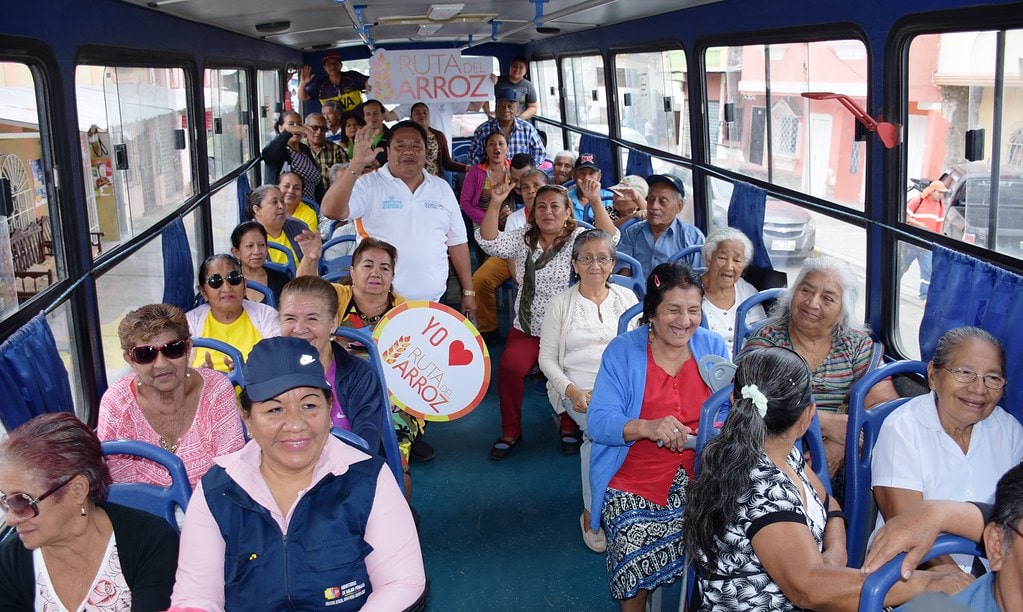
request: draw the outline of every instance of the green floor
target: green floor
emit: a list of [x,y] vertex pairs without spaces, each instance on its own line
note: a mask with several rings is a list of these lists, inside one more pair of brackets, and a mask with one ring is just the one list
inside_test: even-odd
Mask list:
[[582,506],[578,455],[566,456],[560,453],[557,429],[547,397],[541,394],[539,385],[527,378],[523,423],[523,443],[503,462],[488,459],[489,448],[500,432],[495,355],[491,388],[483,403],[469,415],[451,423],[429,424],[426,437],[437,452],[432,462],[413,464],[413,504],[422,517],[420,530],[427,575],[432,583],[430,611],[523,610],[618,610],[618,605],[609,597],[604,555],[591,552],[582,543],[579,522]]

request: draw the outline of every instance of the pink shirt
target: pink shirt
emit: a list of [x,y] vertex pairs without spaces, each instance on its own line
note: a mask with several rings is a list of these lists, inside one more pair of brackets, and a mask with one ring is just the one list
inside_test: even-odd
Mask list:
[[[204,381],[193,423],[179,441],[175,453],[183,462],[193,488],[212,465],[214,457],[236,451],[242,447],[244,440],[237,399],[232,385],[225,375],[207,368],[191,370],[193,377],[197,371]],[[151,426],[140,409],[134,392],[135,374],[129,374],[116,381],[102,396],[98,421],[97,434],[101,441],[118,440],[136,440],[159,446],[160,437]],[[114,482],[138,482],[167,486],[171,483],[169,475],[163,467],[149,460],[123,455],[111,455],[107,461]]]
[[[425,590],[425,573],[417,531],[407,502],[387,467],[383,465],[377,480],[376,493],[366,527],[365,540],[373,549],[365,559],[373,590],[362,610],[366,612],[377,610],[389,612],[408,608]],[[195,608],[211,611],[223,611],[225,606],[224,577],[225,543],[215,519],[210,511],[200,482],[190,501],[181,535],[178,567],[172,599],[172,608]],[[329,436],[312,475],[310,487],[303,489],[286,515],[282,515],[260,471],[261,448],[252,440],[240,451],[216,459],[217,464],[258,503],[268,510],[283,534],[287,534],[292,512],[309,489],[329,474],[344,474],[350,465],[368,459],[369,455]]]

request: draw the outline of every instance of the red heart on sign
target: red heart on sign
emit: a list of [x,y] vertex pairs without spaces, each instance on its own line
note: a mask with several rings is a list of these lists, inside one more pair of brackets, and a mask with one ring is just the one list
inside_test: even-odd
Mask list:
[[456,340],[449,345],[449,365],[456,366],[469,365],[473,360],[473,354],[470,350],[466,349],[462,341]]

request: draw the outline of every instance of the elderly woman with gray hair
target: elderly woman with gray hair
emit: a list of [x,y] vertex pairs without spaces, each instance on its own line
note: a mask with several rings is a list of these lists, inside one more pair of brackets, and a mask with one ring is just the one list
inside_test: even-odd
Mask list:
[[[867,372],[874,349],[874,343],[865,326],[854,321],[853,309],[858,294],[854,275],[847,265],[834,258],[825,256],[806,259],[793,284],[779,300],[766,324],[747,340],[736,359],[739,363],[753,349],[771,346],[779,346],[793,350],[808,362],[813,376],[813,388],[830,474],[835,475],[844,459],[848,404],[848,396],[853,384]],[[886,380],[874,386],[867,395],[866,407],[899,397],[890,381]]]
[[[733,350],[736,310],[740,304],[757,293],[757,289],[741,276],[753,258],[753,246],[748,237],[738,229],[727,227],[710,232],[702,249],[703,259],[708,267],[702,278],[704,289],[703,310],[711,330],[722,336],[729,350]],[[752,323],[766,319],[766,313],[758,304],[747,314],[747,322]]]
[[556,413],[566,413],[581,429],[583,437],[580,453],[584,509],[580,520],[584,544],[597,553],[606,551],[606,539],[602,530],[593,531],[588,528],[591,517],[589,475],[590,453],[592,441],[586,434],[586,414],[593,386],[604,350],[611,339],[616,336],[619,317],[639,300],[631,290],[608,283],[615,259],[615,250],[610,236],[605,231],[594,229],[582,233],[575,240],[572,251],[573,272],[579,282],[551,299],[540,333],[539,366],[547,378],[548,395]]

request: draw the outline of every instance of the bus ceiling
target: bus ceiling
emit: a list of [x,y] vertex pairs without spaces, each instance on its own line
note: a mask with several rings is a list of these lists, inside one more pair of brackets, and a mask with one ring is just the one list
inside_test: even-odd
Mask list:
[[340,0],[330,3],[319,0],[297,0],[280,4],[276,11],[263,10],[265,5],[244,0],[228,0],[212,3],[196,0],[126,0],[131,3],[175,16],[308,52],[348,46],[366,46],[372,51],[377,46],[430,43],[463,48],[496,41],[512,44],[524,44],[554,36],[587,30],[612,22],[623,22],[713,2],[718,0],[691,0],[664,2],[641,2],[622,0],[534,0],[515,2],[504,0],[473,0],[457,3],[441,3],[422,0],[407,0],[399,3]]

